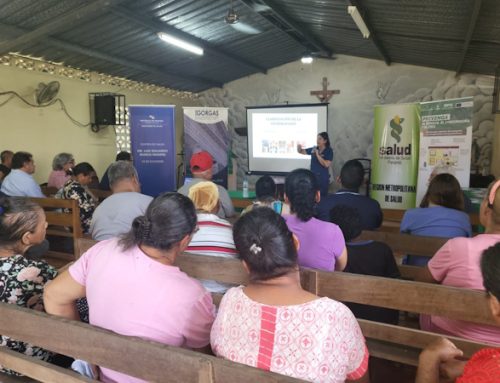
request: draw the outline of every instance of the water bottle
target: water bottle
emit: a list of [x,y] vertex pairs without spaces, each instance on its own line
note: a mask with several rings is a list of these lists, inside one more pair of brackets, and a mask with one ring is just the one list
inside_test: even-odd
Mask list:
[[249,198],[248,180],[246,177],[245,177],[243,181],[243,198]]

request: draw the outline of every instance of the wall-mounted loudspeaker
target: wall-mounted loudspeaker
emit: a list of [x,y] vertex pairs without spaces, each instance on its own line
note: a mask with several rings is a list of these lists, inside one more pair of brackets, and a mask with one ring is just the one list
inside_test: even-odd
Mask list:
[[115,96],[111,95],[104,95],[102,96],[95,96],[94,101],[95,125],[116,125],[116,107]]

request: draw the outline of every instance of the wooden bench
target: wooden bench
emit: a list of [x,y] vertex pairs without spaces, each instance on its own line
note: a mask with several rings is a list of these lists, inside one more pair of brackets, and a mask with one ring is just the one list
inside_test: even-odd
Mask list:
[[373,240],[386,243],[392,250],[398,264],[399,270],[403,279],[412,280],[418,279],[419,274],[423,272],[423,268],[421,267],[401,264],[402,257],[408,254],[428,257],[431,258],[448,240],[448,238],[417,236],[393,232],[381,231],[363,231],[359,239],[366,240]]
[[[453,319],[467,320],[475,323],[496,325],[491,316],[486,296],[484,292],[416,282],[337,272],[324,272],[301,268],[301,277],[303,288],[319,296],[326,296],[339,301],[365,304],[422,314],[439,315]],[[359,322],[367,341],[371,355],[384,359],[412,365],[418,365],[418,355],[421,349],[441,335],[414,329],[368,321],[359,319]],[[239,284],[247,284],[247,275],[240,261],[233,259],[185,254],[177,258],[177,265],[185,272],[194,278],[215,280],[222,283]],[[459,338],[449,337],[457,346],[463,350],[466,357],[470,357],[473,353],[488,345]],[[82,254],[96,242],[80,238],[78,251]],[[217,304],[223,295],[214,294],[214,300]]]
[[[229,383],[239,382],[244,383],[267,382],[271,383],[286,382],[301,382],[299,380],[261,370],[200,353],[137,338],[124,336],[93,326],[52,316],[6,303],[0,303],[0,333],[18,340],[24,341],[55,352],[83,360],[149,381],[160,382]],[[52,383],[95,382],[73,372],[12,351],[5,347],[0,347],[0,364],[7,368],[14,370],[38,381]],[[26,378],[12,378],[0,375],[0,382],[5,377],[7,382],[26,382]]]
[[46,219],[48,224],[47,235],[52,236],[66,238],[70,238],[73,243],[74,253],[70,253],[50,250],[47,255],[47,259],[49,263],[56,267],[61,267],[75,259],[77,244],[77,240],[83,237],[80,218],[80,212],[77,200],[69,199],[43,198],[29,198],[38,204],[43,208],[46,215]]

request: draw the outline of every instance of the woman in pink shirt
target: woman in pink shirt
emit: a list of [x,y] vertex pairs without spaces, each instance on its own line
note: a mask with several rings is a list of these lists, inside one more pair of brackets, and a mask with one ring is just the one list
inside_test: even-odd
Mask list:
[[[189,277],[173,265],[177,256],[186,249],[196,228],[196,214],[193,204],[189,198],[177,193],[164,193],[153,200],[144,215],[134,219],[130,232],[123,237],[102,241],[90,249],[67,270],[54,280],[44,292],[44,300],[47,312],[70,319],[79,320],[74,301],[85,296],[88,302],[90,324],[110,330],[123,335],[134,336],[175,346],[191,348],[201,348],[209,344],[210,329],[216,313],[211,296],[197,281]],[[106,368],[100,368],[101,381],[139,382],[143,381]]]
[[268,207],[256,207],[239,219],[234,226],[234,241],[243,265],[248,272],[250,282],[246,287],[240,286],[228,290],[221,301],[219,311],[211,332],[211,345],[215,354],[230,360],[266,370],[313,382],[368,382],[368,352],[358,323],[349,309],[341,303],[325,297],[320,298],[302,289],[297,262],[296,243],[283,218]]
[[68,153],[59,153],[54,157],[52,165],[53,169],[49,176],[47,186],[50,187],[54,187],[58,189],[62,188],[67,181],[71,178],[71,170],[75,165],[75,161],[72,154]]
[[[458,237],[450,240],[433,256],[419,280],[424,282],[439,283],[449,286],[480,290],[484,290],[480,267],[481,252],[500,241],[500,179],[491,184],[480,207],[480,222],[486,228],[485,233],[471,238]],[[427,316],[422,315],[420,319],[421,328],[428,331],[457,336],[481,342],[500,344],[500,327],[483,325],[436,316]]]

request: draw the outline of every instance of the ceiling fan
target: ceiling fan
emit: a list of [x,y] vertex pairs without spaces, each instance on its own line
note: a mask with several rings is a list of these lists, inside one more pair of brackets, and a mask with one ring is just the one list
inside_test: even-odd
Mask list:
[[233,6],[233,2],[234,1],[230,0],[230,6],[228,11],[224,18],[224,21],[236,30],[242,33],[249,34],[258,34],[262,32],[260,30],[246,23],[240,21],[240,16],[235,10]]

